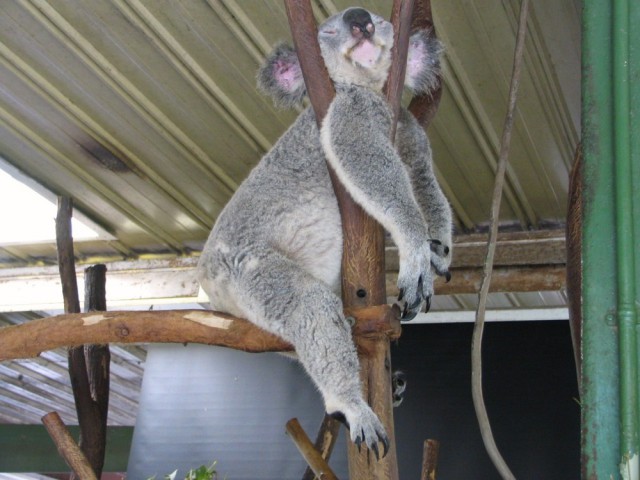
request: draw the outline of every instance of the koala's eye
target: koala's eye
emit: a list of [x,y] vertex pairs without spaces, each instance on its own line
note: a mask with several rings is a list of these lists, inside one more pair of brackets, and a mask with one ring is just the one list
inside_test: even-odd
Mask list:
[[321,34],[330,35],[334,35],[338,32],[334,29],[325,29],[320,32]]

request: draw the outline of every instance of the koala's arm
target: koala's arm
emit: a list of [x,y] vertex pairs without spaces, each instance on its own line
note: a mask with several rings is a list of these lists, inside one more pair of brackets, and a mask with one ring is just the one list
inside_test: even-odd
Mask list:
[[323,148],[328,161],[345,187],[354,199],[391,234],[399,249],[400,267],[398,286],[410,309],[417,307],[423,299],[429,299],[433,292],[433,280],[431,274],[431,254],[429,242],[429,233],[422,214],[414,196],[409,175],[390,139],[391,113],[383,96],[361,87],[349,87],[338,92],[329,109],[321,128],[321,139]]
[[409,172],[414,194],[424,217],[429,231],[430,239],[437,241],[432,243],[432,250],[442,259],[441,263],[432,258],[432,262],[441,275],[447,269],[451,261],[452,235],[452,213],[450,205],[441,189],[433,170],[431,147],[423,128],[409,112],[403,109],[401,112],[396,137],[396,143],[398,151]]
[[353,198],[371,215],[388,230],[399,243],[420,243],[428,241],[428,233],[422,221],[422,215],[413,194],[409,177],[395,148],[389,138],[390,126],[390,112],[385,100],[379,95],[360,87],[351,87],[345,92],[339,92],[331,105],[321,128],[321,138],[324,151],[330,164]]

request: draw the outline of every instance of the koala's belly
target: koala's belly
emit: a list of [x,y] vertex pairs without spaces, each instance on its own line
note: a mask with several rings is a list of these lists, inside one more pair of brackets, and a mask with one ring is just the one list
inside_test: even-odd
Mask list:
[[288,213],[280,224],[281,228],[277,236],[278,248],[290,258],[315,277],[330,285],[333,290],[338,291],[340,287],[340,274],[342,251],[342,232],[340,216],[335,197],[316,198],[307,197],[301,199],[298,208]]

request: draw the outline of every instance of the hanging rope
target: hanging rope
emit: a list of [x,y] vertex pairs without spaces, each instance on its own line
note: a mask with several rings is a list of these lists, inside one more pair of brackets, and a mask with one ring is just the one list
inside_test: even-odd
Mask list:
[[490,284],[497,238],[500,206],[510,143],[514,120],[515,107],[520,77],[524,45],[529,0],[522,0],[516,43],[507,114],[505,120],[494,187],[491,211],[491,226],[488,242],[482,282],[479,294],[479,300],[472,342],[472,392],[474,404],[484,444],[488,454],[501,476],[505,480],[515,480],[515,477],[501,455],[495,443],[484,401],[482,387],[482,368],[481,349],[485,318],[486,302]]

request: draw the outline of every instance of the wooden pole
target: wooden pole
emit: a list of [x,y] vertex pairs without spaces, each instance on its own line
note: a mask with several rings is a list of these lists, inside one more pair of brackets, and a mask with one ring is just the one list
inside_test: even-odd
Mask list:
[[[68,352],[68,367],[80,429],[80,447],[88,459],[96,475],[100,476],[104,462],[106,435],[106,424],[108,404],[108,366],[109,362],[108,347],[90,346],[74,345]],[[56,238],[58,254],[58,262],[66,314],[80,313],[80,307],[76,275],[71,222],[73,206],[72,199],[65,197],[59,197],[56,221]],[[84,307],[106,310],[104,270],[91,272],[88,268],[85,282],[89,282]]]
[[286,430],[294,443],[317,478],[324,480],[337,480],[337,478],[323,457],[315,448],[296,418],[287,421]]
[[[204,310],[168,310],[164,311],[119,311],[67,314],[35,320],[22,324],[0,328],[0,361],[21,358],[32,358],[38,356],[40,352],[66,346],[77,346],[89,343],[195,343],[223,346],[249,352],[283,352],[292,350],[292,346],[280,338],[265,331],[245,320],[221,313]],[[391,307],[384,305],[361,309],[347,310],[346,314],[356,319],[351,333],[357,338],[383,335],[393,339],[400,336],[400,324]]]
[[81,450],[75,442],[59,416],[56,412],[52,412],[42,417],[42,421],[55,444],[60,454],[64,459],[77,477],[83,480],[97,480],[95,473]]
[[[338,437],[340,426],[340,422],[328,414],[325,414],[317,435],[314,445],[315,450],[317,450],[325,461],[328,462]],[[302,480],[314,480],[318,478],[312,469],[308,465],[302,477]]]
[[[109,393],[110,352],[109,345],[88,343],[83,346],[72,350],[77,351],[83,350],[86,375],[75,379],[78,388],[74,388],[74,396],[79,418],[80,432],[80,447],[99,478],[101,474],[105,458]],[[106,300],[105,296],[106,280],[106,267],[102,265],[96,265],[85,269],[85,312],[106,311]]]
[[421,480],[436,480],[438,462],[439,450],[440,446],[438,441],[430,439],[424,441],[423,450],[423,460],[421,474]]

